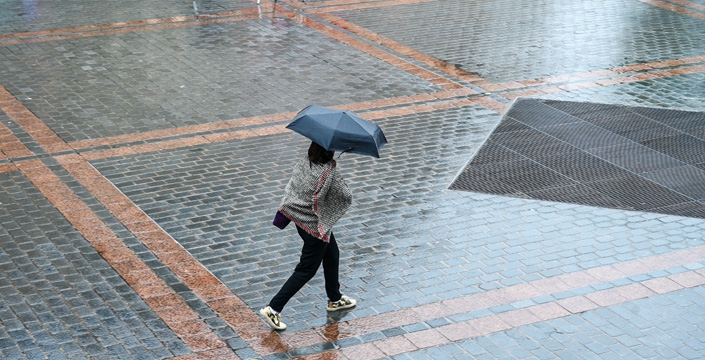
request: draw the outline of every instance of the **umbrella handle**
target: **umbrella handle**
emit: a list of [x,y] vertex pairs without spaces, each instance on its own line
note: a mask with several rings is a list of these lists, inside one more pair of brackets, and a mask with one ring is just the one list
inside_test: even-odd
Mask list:
[[338,157],[339,159],[341,155],[342,157],[342,154],[353,149],[353,147],[351,147],[349,148],[344,150],[340,152],[339,153]]

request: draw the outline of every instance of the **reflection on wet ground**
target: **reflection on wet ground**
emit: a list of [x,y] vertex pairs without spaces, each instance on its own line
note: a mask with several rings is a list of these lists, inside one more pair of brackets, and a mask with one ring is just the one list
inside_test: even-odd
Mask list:
[[[221,359],[282,358],[337,359],[610,356],[698,358],[705,279],[702,204],[701,116],[705,102],[705,49],[702,42],[705,12],[699,2],[643,0],[548,2],[521,8],[506,0],[483,3],[455,0],[295,1],[198,1],[48,2],[12,0],[0,9],[0,202],[7,211],[0,214],[0,356],[6,358],[216,358]],[[389,141],[379,160],[346,154],[337,161],[354,194],[355,204],[335,228],[341,248],[341,281],[344,292],[358,299],[359,307],[344,313],[327,315],[320,274],[287,305],[284,315],[288,330],[274,333],[256,314],[296,266],[300,242],[296,234],[269,225],[292,166],[308,144],[284,127],[297,111],[310,104],[348,109],[382,126]],[[683,200],[671,206],[655,195],[657,189],[669,199]],[[668,114],[696,116],[680,123]],[[573,191],[589,184],[593,192]],[[585,106],[605,110],[585,113]],[[618,187],[604,179],[621,179]]]

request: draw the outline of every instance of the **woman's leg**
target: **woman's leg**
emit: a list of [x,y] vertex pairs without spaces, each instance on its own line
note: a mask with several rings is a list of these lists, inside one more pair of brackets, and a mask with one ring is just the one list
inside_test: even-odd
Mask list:
[[339,278],[339,250],[334,236],[331,232],[330,241],[326,247],[324,256],[322,260],[325,280],[326,292],[329,300],[333,301],[337,301],[341,298]]
[[297,229],[304,243],[302,249],[300,260],[293,273],[278,292],[272,299],[268,305],[276,312],[281,312],[286,304],[316,273],[320,266],[326,252],[327,244],[321,240],[307,233],[297,226]]

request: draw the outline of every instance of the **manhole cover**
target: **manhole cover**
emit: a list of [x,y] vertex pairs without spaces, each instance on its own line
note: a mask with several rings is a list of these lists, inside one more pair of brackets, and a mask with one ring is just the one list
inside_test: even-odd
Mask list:
[[451,185],[449,189],[604,207],[626,209],[701,218],[705,218],[705,113],[604,104],[532,99],[517,99],[487,140]]

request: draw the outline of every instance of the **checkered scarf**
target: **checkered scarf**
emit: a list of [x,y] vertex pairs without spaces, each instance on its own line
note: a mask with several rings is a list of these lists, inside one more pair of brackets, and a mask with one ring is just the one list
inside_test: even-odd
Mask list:
[[285,189],[285,195],[278,210],[308,233],[326,242],[330,240],[333,225],[345,214],[352,202],[352,195],[347,185],[336,169],[336,161],[332,160],[325,164],[310,163],[308,157],[304,157],[295,166],[290,180]]

